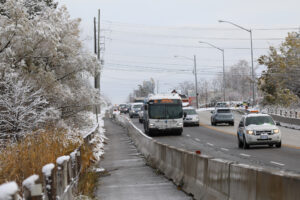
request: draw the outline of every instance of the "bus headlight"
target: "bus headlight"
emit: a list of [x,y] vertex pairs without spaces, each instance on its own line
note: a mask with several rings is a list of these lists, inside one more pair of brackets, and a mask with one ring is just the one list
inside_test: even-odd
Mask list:
[[179,122],[178,124],[177,122],[177,126],[181,127],[182,125],[183,127],[183,123]]

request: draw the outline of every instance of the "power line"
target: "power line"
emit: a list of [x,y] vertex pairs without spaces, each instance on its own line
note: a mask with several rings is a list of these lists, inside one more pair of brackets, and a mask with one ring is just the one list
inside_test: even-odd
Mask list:
[[[211,27],[200,27],[182,26],[177,26],[179,27],[173,26],[164,26],[154,25],[140,24],[128,23],[115,21],[107,20],[103,20],[104,23],[115,26],[124,26],[138,28],[153,28],[172,29],[181,29],[188,30],[186,29],[199,30],[220,30],[225,31],[223,30],[234,31],[232,30],[237,31],[240,29],[230,28]],[[282,30],[286,31],[291,30],[299,30],[299,27],[275,27],[273,28],[252,28],[252,30],[263,31]]]
[[[178,27],[172,26],[162,26],[154,25],[138,24],[128,23],[112,21],[108,20],[104,20],[104,22],[110,25],[121,26],[130,26],[136,28],[152,28],[156,27],[156,28],[175,29],[187,29],[210,30],[239,30],[234,28],[229,28],[211,27],[200,27],[182,26]],[[274,28],[252,28],[252,30],[264,31],[277,30],[297,30],[300,28],[298,27],[278,27]]]
[[[143,36],[150,37],[155,37],[172,38],[180,38],[187,39],[204,40],[238,40],[249,41],[249,38],[241,38],[217,37],[198,37],[192,36],[174,35],[154,34],[152,33],[139,32],[123,31],[119,30],[111,29],[111,31],[115,32],[131,34]],[[286,38],[255,38],[252,40],[263,41],[277,40],[281,41],[285,39]]]
[[[174,57],[172,56],[169,57],[165,56],[166,57],[160,56],[154,56],[138,55],[127,55],[119,53],[111,53],[110,51],[110,53],[106,55],[109,56],[111,55],[114,56],[126,57],[133,58],[144,58],[155,59],[170,60],[174,60]],[[215,59],[201,58],[200,62],[201,61],[220,61],[220,62],[223,60],[219,59]],[[226,61],[236,61],[245,60],[247,59],[226,59]],[[121,60],[123,61],[119,60],[116,62],[127,62],[123,60]],[[127,61],[130,62],[134,62],[132,61]],[[257,59],[259,58],[254,58]]]
[[[139,45],[147,45],[162,46],[169,47],[186,48],[190,48],[207,49],[214,49],[211,47],[207,46],[203,47],[205,46],[186,45],[181,45],[171,44],[161,43],[145,42],[129,41],[131,40],[115,39],[115,38],[111,40],[114,40],[125,43]],[[225,47],[222,49],[231,50],[248,50],[251,48],[245,47]],[[270,48],[254,48],[252,49],[261,50],[265,50]]]

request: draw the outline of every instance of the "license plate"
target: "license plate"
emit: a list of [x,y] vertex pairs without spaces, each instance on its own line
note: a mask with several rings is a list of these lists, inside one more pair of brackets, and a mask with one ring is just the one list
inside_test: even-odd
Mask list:
[[268,135],[262,135],[261,134],[260,139],[268,139]]

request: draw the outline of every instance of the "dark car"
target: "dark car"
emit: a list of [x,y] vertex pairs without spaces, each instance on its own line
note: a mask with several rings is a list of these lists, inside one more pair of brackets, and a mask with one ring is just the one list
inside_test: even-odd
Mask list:
[[125,114],[129,112],[129,110],[127,104],[121,104],[120,103],[119,108],[120,113],[125,113]]
[[230,124],[228,125],[234,126],[234,118],[233,114],[231,110],[227,108],[216,108],[215,111],[212,111],[211,121],[211,125],[215,126],[216,125],[222,123],[223,123]]

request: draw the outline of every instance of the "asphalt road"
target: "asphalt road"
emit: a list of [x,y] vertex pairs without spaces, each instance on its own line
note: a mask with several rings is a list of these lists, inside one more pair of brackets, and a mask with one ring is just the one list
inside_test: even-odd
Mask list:
[[[220,158],[240,163],[249,164],[260,167],[264,167],[268,169],[275,169],[293,172],[300,173],[300,149],[298,148],[283,146],[279,149],[274,147],[264,146],[256,146],[246,150],[238,148],[236,135],[228,130],[233,127],[225,126],[211,127],[210,125],[203,125],[199,127],[185,127],[182,136],[167,136],[169,135],[154,137],[154,139],[160,142],[193,152],[197,150],[200,150],[202,154],[208,155],[216,158]],[[141,125],[136,118],[132,120],[137,127],[144,131],[142,123]]]

